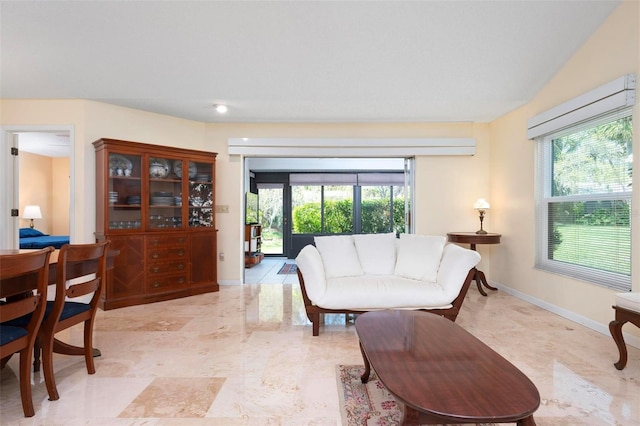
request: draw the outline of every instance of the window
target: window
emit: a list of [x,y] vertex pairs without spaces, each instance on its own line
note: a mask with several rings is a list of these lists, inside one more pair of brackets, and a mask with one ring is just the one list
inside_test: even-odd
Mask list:
[[631,291],[631,206],[632,184],[632,111],[628,109],[604,116],[537,138],[538,146],[537,214],[538,236],[536,267],[624,291]]
[[296,234],[350,234],[354,232],[353,219],[353,195],[354,191],[353,186],[337,185],[316,186],[307,185],[303,186],[292,186],[292,217],[293,221],[292,232]]
[[292,233],[296,234],[301,233],[306,233],[313,234],[322,232],[322,186],[299,185],[301,186],[292,186],[292,218],[293,220]]
[[401,233],[405,232],[405,199],[404,195],[405,191],[405,186],[361,186],[361,200],[360,231],[365,234],[370,233],[381,233],[392,232]]
[[405,232],[405,208],[409,201],[405,195],[409,190],[404,184],[404,173],[376,173],[340,174],[290,174],[292,207],[292,234],[341,234],[366,233]]

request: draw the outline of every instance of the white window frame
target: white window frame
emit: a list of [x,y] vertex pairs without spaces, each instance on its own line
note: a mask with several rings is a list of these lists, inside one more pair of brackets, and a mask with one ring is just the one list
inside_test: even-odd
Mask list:
[[552,169],[552,140],[565,135],[578,131],[582,128],[588,128],[633,115],[630,108],[607,114],[582,122],[579,127],[577,122],[573,127],[535,138],[537,145],[536,159],[537,163],[536,184],[536,220],[537,226],[536,233],[537,237],[536,246],[536,268],[550,272],[569,276],[573,278],[622,291],[631,291],[631,275],[620,274],[549,259],[549,207],[550,203],[565,202],[617,200],[623,200],[631,202],[633,190],[621,192],[563,196],[555,196],[551,195]]

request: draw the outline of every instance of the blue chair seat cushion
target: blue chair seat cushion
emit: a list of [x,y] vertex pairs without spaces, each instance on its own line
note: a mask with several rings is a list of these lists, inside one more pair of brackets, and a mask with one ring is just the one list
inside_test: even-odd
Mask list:
[[[65,302],[61,315],[59,320],[62,321],[74,316],[91,310],[91,305],[86,303],[72,302]],[[47,310],[45,313],[45,317],[52,308],[54,302],[47,302]]]
[[[61,321],[71,317],[90,310],[91,306],[87,303],[69,302],[65,302],[64,306],[59,319]],[[29,314],[3,323],[3,325],[26,328],[31,320],[31,314]],[[47,304],[44,317],[46,319],[53,308],[54,301],[47,301]]]
[[4,345],[27,335],[27,329],[20,327],[7,325],[4,323],[0,325],[0,346]]

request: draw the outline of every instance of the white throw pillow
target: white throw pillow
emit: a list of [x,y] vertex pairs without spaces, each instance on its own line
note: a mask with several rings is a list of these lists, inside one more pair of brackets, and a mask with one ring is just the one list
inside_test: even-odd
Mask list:
[[352,236],[347,234],[346,236],[330,236],[314,237],[315,244],[322,258],[327,279],[333,278],[363,275],[363,271],[361,267]]
[[446,240],[443,236],[425,236],[410,234],[401,234],[398,244],[398,251],[397,260],[395,268],[395,275],[412,279],[429,282],[437,282],[437,274]]
[[355,245],[362,269],[365,274],[376,275],[393,275],[395,270],[396,262],[396,249],[397,239],[395,233],[386,233],[384,234],[357,234],[353,235]]

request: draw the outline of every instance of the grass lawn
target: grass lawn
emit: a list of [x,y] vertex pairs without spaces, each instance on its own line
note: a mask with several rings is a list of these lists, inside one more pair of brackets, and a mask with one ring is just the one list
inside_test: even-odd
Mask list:
[[[556,230],[560,232],[562,243],[554,250],[553,260],[571,263],[593,268],[627,275],[631,275],[631,236],[629,227],[576,225],[556,224]],[[618,241],[610,247],[603,246],[602,241]]]
[[261,249],[262,253],[269,254],[283,254],[283,241],[282,232],[278,230],[271,228],[262,228],[262,240]]

